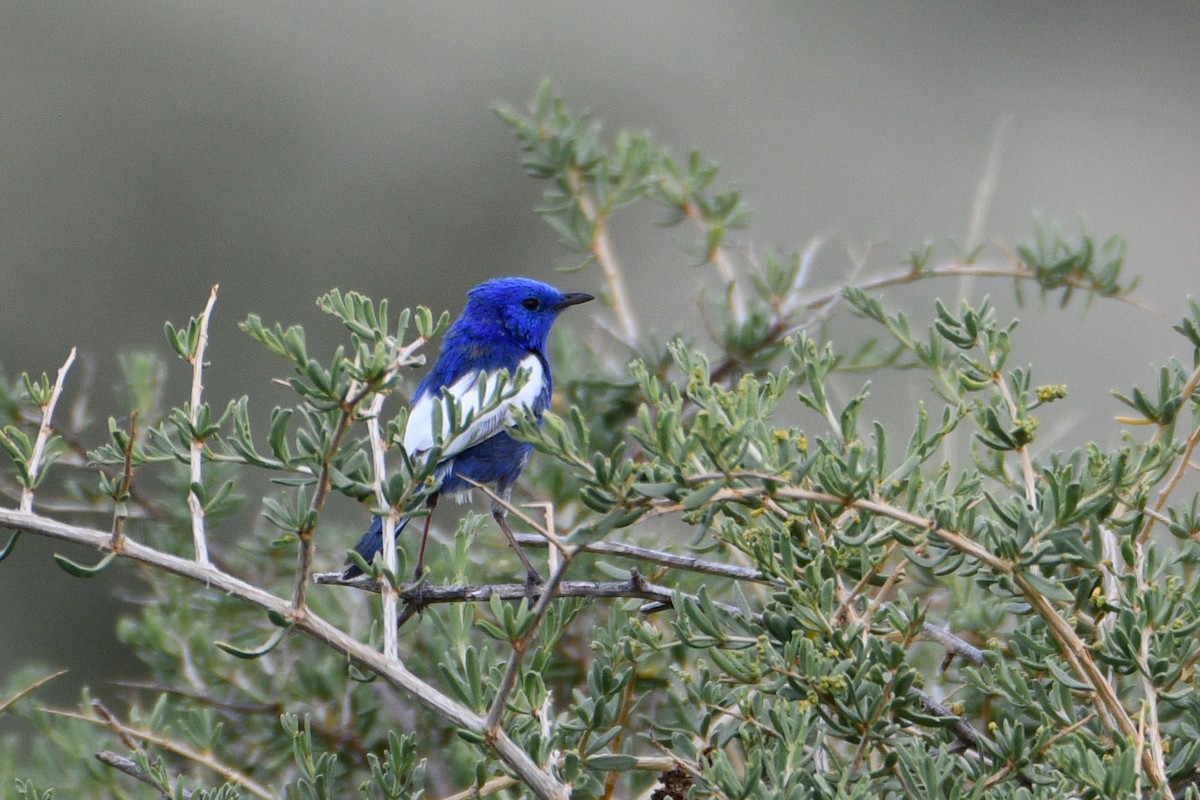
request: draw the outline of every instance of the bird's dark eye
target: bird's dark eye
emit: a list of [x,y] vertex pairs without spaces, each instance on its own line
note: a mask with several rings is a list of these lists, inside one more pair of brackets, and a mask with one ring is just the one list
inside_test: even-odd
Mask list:
[[535,311],[539,309],[540,303],[538,299],[533,297],[529,297],[522,301],[521,304],[524,308],[531,311]]

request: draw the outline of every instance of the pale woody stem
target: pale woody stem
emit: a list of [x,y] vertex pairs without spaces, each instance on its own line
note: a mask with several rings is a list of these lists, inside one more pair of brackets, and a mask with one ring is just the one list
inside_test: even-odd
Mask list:
[[631,306],[625,286],[623,274],[612,247],[604,215],[597,208],[595,202],[587,190],[582,177],[577,169],[572,169],[569,174],[571,189],[581,212],[591,224],[593,231],[590,245],[591,253],[600,267],[608,284],[612,307],[624,337],[631,346],[639,339],[639,328]]
[[[746,319],[746,306],[741,286],[737,280],[734,266],[723,247],[718,246],[711,249],[706,255],[707,260],[715,266],[727,288],[728,309],[736,325],[740,326],[744,324]],[[710,226],[701,211],[690,199],[683,206],[683,212],[695,225],[707,234]]]
[[[201,316],[199,334],[196,350],[191,356],[192,372],[192,380],[189,411],[189,419],[194,429],[198,422],[203,386],[202,380],[205,350],[207,346],[209,321],[216,299],[219,285],[214,285],[211,290],[209,299]],[[205,523],[206,512],[200,499],[194,490],[189,489],[188,504],[191,516],[195,558],[199,563],[206,564],[210,562],[207,546]],[[190,446],[190,486],[202,486],[202,461],[204,442],[193,437]]]
[[57,373],[57,377],[48,402],[42,410],[43,416],[28,465],[29,485],[23,489],[20,504],[20,510],[27,513],[31,511],[34,497],[34,487],[41,469],[46,447],[52,431],[51,422],[55,407],[61,394],[66,375],[74,361],[76,356],[76,348],[72,347],[67,359]]
[[[373,398],[368,414],[367,425],[373,460],[375,501],[381,509],[389,507],[384,489],[384,475],[386,470],[385,449],[379,419],[385,397],[381,392]],[[397,593],[387,579],[381,581],[381,592],[383,608],[383,624],[384,656],[389,659],[396,659],[398,654]],[[398,522],[394,509],[381,519],[382,531],[382,550],[384,567],[395,576],[397,568],[397,557],[395,539],[391,534]]]

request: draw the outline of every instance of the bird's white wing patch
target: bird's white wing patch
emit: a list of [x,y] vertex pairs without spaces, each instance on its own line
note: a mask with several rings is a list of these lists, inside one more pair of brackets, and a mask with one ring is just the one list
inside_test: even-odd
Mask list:
[[[410,409],[403,442],[406,452],[413,458],[423,456],[439,440],[443,443],[442,460],[447,459],[492,436],[502,427],[512,424],[516,414],[531,408],[545,388],[545,373],[541,360],[534,354],[530,354],[519,363],[517,373],[502,382],[500,370],[470,372],[443,389],[422,396]],[[458,420],[467,424],[456,432],[452,430],[454,420],[446,397],[453,398],[458,408]],[[435,436],[435,419],[440,416],[440,432]],[[524,381],[517,389],[518,375],[524,376]]]

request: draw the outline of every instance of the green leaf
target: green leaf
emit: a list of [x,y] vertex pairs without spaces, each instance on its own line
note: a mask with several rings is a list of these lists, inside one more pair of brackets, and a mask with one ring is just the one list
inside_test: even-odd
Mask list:
[[281,613],[272,609],[273,610],[268,610],[267,615],[272,624],[278,627],[283,628],[291,627],[294,623]]
[[53,557],[58,566],[72,576],[80,578],[88,578],[96,576],[108,566],[116,557],[115,552],[110,552],[93,566],[89,567],[81,565],[59,554],[54,554]]
[[1080,680],[1075,676],[1065,671],[1057,664],[1055,659],[1048,659],[1046,665],[1054,679],[1065,686],[1074,691],[1083,692],[1090,692],[1095,689],[1089,684]]
[[623,754],[600,754],[591,756],[586,759],[586,767],[603,771],[629,771],[635,769],[638,762],[635,756]]
[[1073,601],[1074,597],[1061,583],[1047,578],[1029,569],[1018,574],[1035,590],[1045,598],[1057,602],[1069,603]]
[[709,502],[724,488],[720,482],[713,481],[706,484],[687,495],[682,502],[682,507],[686,510],[693,511],[705,505]]
[[14,531],[8,543],[0,552],[0,563],[10,555],[21,535],[21,531]]
[[259,648],[251,650],[243,649],[222,641],[214,642],[215,646],[239,659],[250,660],[258,659],[270,653],[281,643],[288,632],[289,627],[280,627],[270,638],[266,643]]
[[679,488],[679,484],[672,482],[634,482],[631,487],[640,494],[647,497],[654,498],[666,497],[673,494]]

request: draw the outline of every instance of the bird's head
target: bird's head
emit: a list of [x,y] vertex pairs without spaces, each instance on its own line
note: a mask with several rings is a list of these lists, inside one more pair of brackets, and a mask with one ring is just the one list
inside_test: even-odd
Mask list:
[[564,293],[549,285],[531,279],[511,277],[489,280],[471,289],[460,322],[491,329],[509,336],[522,347],[542,349],[554,321],[564,308],[594,299],[592,295],[581,293]]

